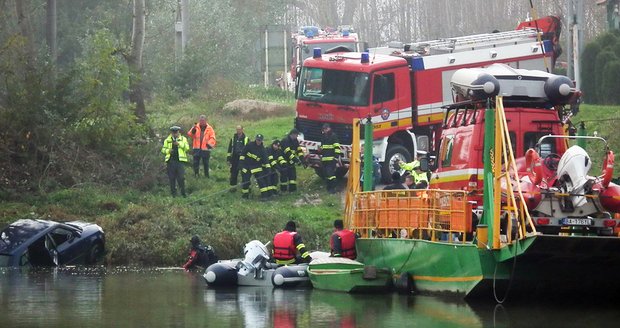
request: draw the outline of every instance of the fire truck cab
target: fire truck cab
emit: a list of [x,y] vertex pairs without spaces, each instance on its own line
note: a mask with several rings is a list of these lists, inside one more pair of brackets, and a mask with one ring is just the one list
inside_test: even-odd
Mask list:
[[398,169],[397,161],[410,162],[416,154],[423,152],[435,152],[440,135],[444,113],[442,107],[453,102],[450,79],[458,69],[472,67],[484,67],[496,63],[504,63],[516,68],[542,69],[554,63],[553,40],[539,40],[539,31],[528,28],[520,30],[483,34],[406,44],[399,48],[376,48],[364,53],[344,52],[324,54],[318,48],[313,52],[312,57],[305,60],[298,79],[295,127],[300,131],[301,144],[312,153],[320,144],[322,123],[330,123],[339,139],[345,154],[349,153],[352,136],[351,120],[371,118],[374,128],[373,154],[382,164],[382,175],[388,183],[392,172]]

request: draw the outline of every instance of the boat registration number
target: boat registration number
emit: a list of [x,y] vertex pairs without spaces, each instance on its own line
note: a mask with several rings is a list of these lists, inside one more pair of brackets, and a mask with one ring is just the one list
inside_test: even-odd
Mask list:
[[592,220],[588,218],[565,218],[561,220],[561,223],[564,225],[572,225],[587,226],[592,225]]

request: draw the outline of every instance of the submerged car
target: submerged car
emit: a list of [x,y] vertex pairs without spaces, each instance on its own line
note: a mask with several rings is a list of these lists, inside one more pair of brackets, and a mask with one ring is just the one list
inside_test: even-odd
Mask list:
[[95,264],[103,256],[105,248],[105,236],[101,227],[95,224],[76,221],[62,223],[44,220],[23,219],[6,226],[0,233],[0,266],[54,266],[80,264]]

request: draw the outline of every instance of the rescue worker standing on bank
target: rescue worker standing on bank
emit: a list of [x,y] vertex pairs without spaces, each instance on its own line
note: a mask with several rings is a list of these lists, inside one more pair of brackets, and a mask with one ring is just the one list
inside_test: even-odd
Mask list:
[[230,166],[230,186],[234,188],[238,182],[238,176],[240,168],[240,161],[239,159],[245,147],[248,143],[249,139],[244,133],[243,127],[239,124],[236,128],[236,132],[231,139],[229,143],[227,155],[227,161]]
[[274,140],[271,145],[271,147],[267,150],[267,154],[268,162],[271,166],[267,179],[270,195],[277,195],[277,188],[279,177],[281,182],[284,174],[284,168],[287,164],[282,151],[280,147],[280,140]]
[[337,164],[341,159],[342,153],[337,136],[333,132],[329,124],[325,123],[322,127],[322,138],[321,145],[319,149],[321,156],[321,161],[326,181],[327,179],[327,191],[330,193],[336,193],[336,172]]
[[304,155],[298,140],[299,133],[297,129],[293,128],[285,138],[281,142],[281,147],[284,153],[284,157],[287,162],[285,169],[285,182],[281,184],[281,191],[283,192],[287,190],[294,193],[297,189],[296,165],[302,165]]
[[251,177],[253,174],[260,188],[261,198],[267,198],[269,195],[267,181],[267,174],[263,168],[270,169],[270,165],[267,161],[267,157],[263,143],[264,136],[257,133],[255,141],[248,143],[245,147],[239,159],[241,163],[242,170],[242,198],[249,198]]
[[186,197],[184,178],[184,165],[188,162],[187,153],[189,150],[189,145],[188,141],[184,136],[180,135],[181,128],[177,126],[172,126],[170,129],[171,133],[164,141],[161,151],[165,156],[165,161],[167,164],[167,172],[169,180],[171,193],[174,198],[177,194],[177,184],[183,197]]
[[355,244],[357,236],[350,230],[344,228],[343,221],[339,219],[334,221],[334,226],[335,230],[331,237],[330,241],[331,251],[331,256],[336,257],[343,257],[348,258],[354,260],[356,257],[356,251]]
[[301,237],[296,231],[296,225],[294,221],[288,221],[283,231],[276,234],[273,241],[273,256],[276,261],[276,264],[283,265],[302,263],[309,263],[312,259],[309,253],[306,249]]
[[193,149],[193,167],[195,176],[199,175],[200,162],[202,158],[204,169],[204,173],[206,177],[209,177],[209,165],[210,153],[216,144],[215,133],[212,127],[207,123],[205,115],[200,115],[199,120],[189,132],[188,130],[188,136],[193,139],[192,147]]

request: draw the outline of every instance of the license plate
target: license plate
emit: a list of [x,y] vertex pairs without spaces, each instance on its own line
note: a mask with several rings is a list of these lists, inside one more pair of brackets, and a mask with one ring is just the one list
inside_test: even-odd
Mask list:
[[588,218],[565,218],[561,220],[561,223],[564,225],[570,225],[587,226],[592,225],[592,220]]

